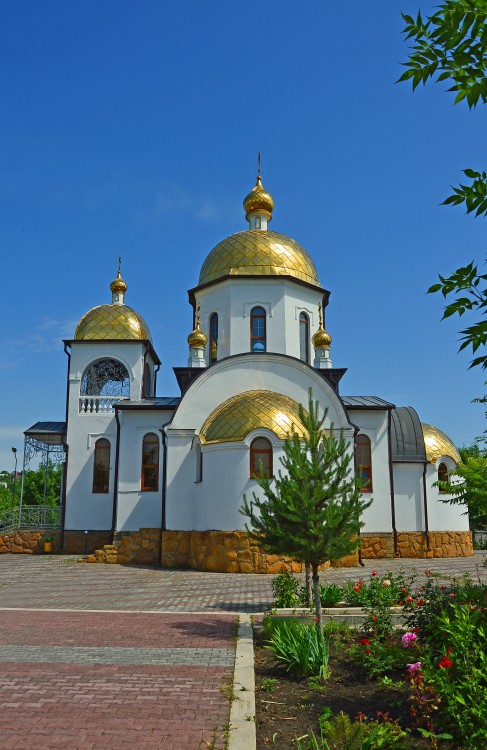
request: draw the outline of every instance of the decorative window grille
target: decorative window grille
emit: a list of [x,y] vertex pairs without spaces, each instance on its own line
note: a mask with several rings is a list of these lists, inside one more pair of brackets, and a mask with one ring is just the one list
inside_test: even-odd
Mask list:
[[81,390],[78,410],[82,413],[89,413],[112,412],[114,403],[122,399],[130,397],[130,381],[128,372],[125,366],[117,360],[105,358],[97,360],[88,366],[84,372],[81,381]]

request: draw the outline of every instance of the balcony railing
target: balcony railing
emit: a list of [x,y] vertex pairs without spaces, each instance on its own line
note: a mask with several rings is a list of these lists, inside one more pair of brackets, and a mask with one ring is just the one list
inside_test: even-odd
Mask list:
[[7,510],[0,512],[0,533],[6,533],[18,529],[53,529],[60,528],[61,524],[61,510],[60,506],[23,506],[21,509],[17,508]]
[[83,396],[79,398],[79,413],[110,413],[114,411],[114,404],[127,399],[119,396],[112,397],[108,396]]

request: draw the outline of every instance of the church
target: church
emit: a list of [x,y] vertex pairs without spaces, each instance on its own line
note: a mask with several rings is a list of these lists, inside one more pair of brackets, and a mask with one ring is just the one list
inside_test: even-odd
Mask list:
[[[120,272],[110,286],[111,302],[94,307],[82,317],[71,340],[64,341],[68,361],[66,423],[36,423],[25,436],[63,447],[64,475],[59,549],[67,553],[87,553],[89,562],[150,563],[212,571],[274,573],[284,569],[299,570],[295,563],[265,553],[247,537],[240,509],[244,495],[259,491],[256,476],[278,472],[286,435],[302,431],[297,405],[307,405],[309,389],[336,430],[341,430],[355,456],[355,468],[367,482],[363,492],[374,500],[364,513],[359,552],[362,558],[459,556],[473,554],[468,520],[461,507],[445,504],[434,483],[452,470],[461,457],[450,439],[436,427],[422,423],[412,406],[398,406],[375,396],[342,394],[343,369],[332,363],[332,339],[326,328],[326,311],[330,293],[321,286],[312,257],[295,239],[269,230],[275,203],[263,186],[260,171],[255,185],[243,202],[248,228],[224,239],[211,250],[202,264],[198,282],[188,293],[193,312],[193,329],[189,335],[187,366],[173,368],[179,391],[178,397],[156,396],[157,373],[161,365],[146,320],[126,303],[127,286]],[[356,554],[341,564],[357,564]]]

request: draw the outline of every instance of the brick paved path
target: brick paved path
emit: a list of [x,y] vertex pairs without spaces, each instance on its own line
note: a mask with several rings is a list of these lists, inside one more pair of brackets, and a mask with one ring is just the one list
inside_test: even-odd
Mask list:
[[205,616],[123,613],[1,611],[0,616],[0,748],[24,750],[104,750],[108,748],[130,748],[134,750],[196,750],[217,737],[216,749],[224,746],[222,734],[229,718],[229,693],[225,686],[230,685],[233,676],[236,624],[236,616]]
[[[0,750],[126,750],[193,750],[224,747],[222,733],[229,717],[229,697],[225,685],[232,683],[237,615],[224,613],[262,612],[272,604],[271,576],[217,574],[104,565],[80,565],[75,558],[16,555],[1,555],[0,560]],[[339,583],[368,577],[374,568],[380,573],[416,570],[422,580],[426,569],[457,579],[466,573],[487,582],[487,568],[481,567],[484,555],[450,560],[400,560],[366,561],[365,568],[327,570],[322,580]],[[215,729],[217,742],[211,745]]]

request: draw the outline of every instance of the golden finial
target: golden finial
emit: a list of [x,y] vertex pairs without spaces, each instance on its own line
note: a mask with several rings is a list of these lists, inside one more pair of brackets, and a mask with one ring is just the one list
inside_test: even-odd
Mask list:
[[207,341],[207,337],[205,333],[201,330],[200,325],[200,307],[198,304],[196,314],[196,321],[195,328],[189,335],[187,339],[190,348],[205,348]]
[[251,213],[256,211],[263,212],[269,221],[271,220],[274,207],[274,201],[272,197],[264,188],[262,184],[261,173],[261,154],[259,149],[258,154],[258,166],[256,182],[255,186],[245,198],[243,202],[243,206],[245,210],[247,220]]
[[314,333],[312,337],[312,341],[314,349],[327,349],[330,347],[332,340],[331,336],[325,331],[323,327],[322,312],[322,307],[320,303],[318,310],[319,314],[319,325],[318,330]]
[[118,271],[116,279],[110,284],[110,290],[114,293],[120,293],[124,294],[127,289],[127,285],[124,281],[121,276],[121,265],[122,259],[119,255],[118,262]]

